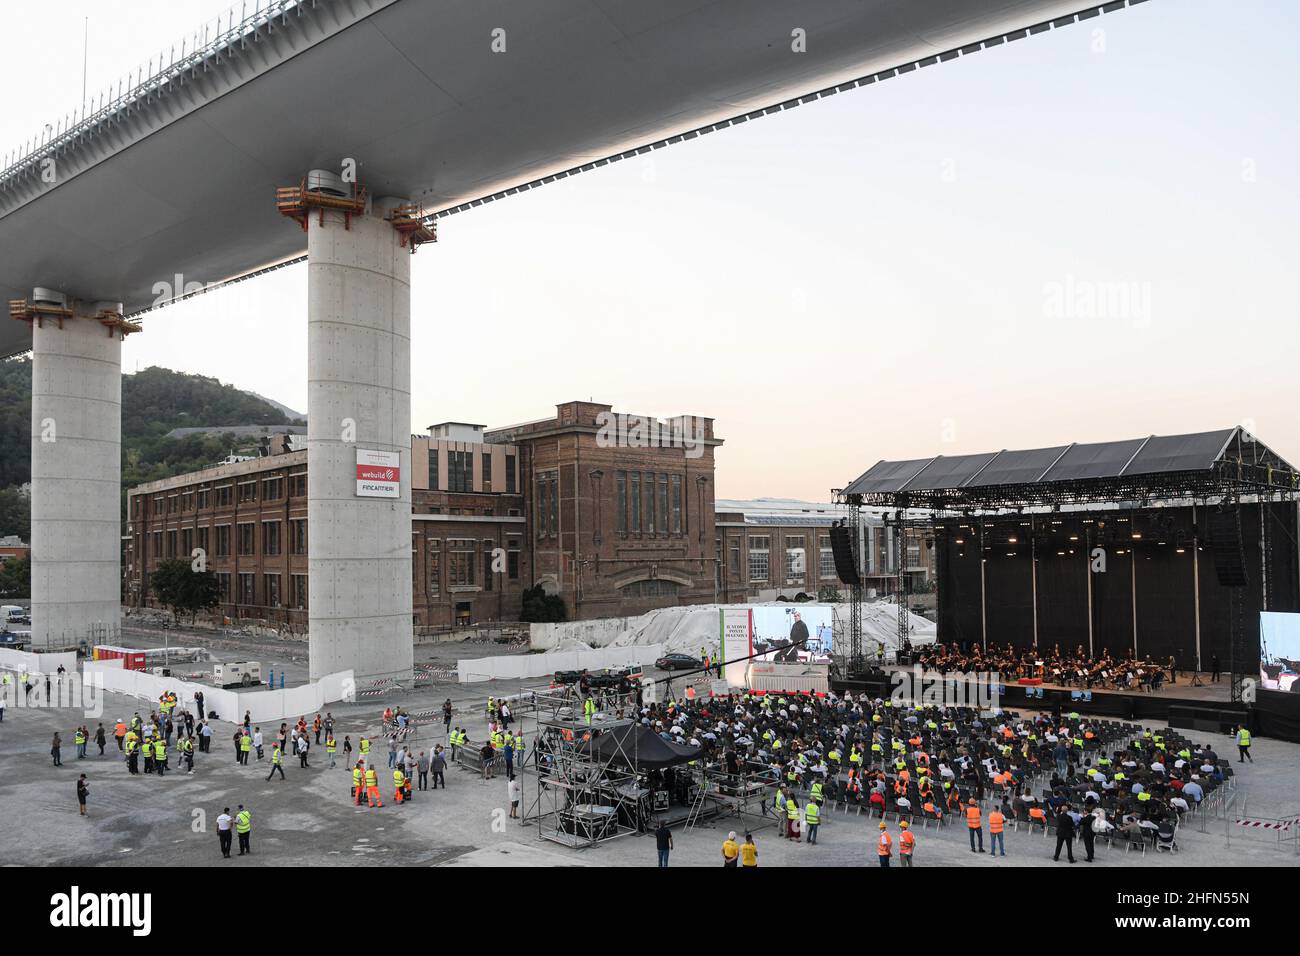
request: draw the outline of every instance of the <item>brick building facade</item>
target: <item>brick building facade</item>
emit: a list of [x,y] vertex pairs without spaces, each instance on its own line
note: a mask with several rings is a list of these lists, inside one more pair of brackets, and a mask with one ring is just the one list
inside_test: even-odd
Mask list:
[[[199,547],[221,585],[222,602],[217,611],[232,619],[253,619],[305,628],[307,621],[307,452],[282,450],[288,445],[271,443],[277,453],[141,485],[128,491],[128,527],[124,542],[124,602],[134,606],[152,605],[147,573],[161,560],[189,556]],[[412,527],[413,621],[417,626],[518,619],[521,593],[529,579],[525,526],[525,497],[520,490],[518,449],[508,446],[489,447],[465,427],[452,424],[432,427],[431,436],[412,438]]]
[[[752,501],[719,500],[715,503],[716,517],[720,600],[730,603],[794,597],[801,592],[815,597],[825,589],[834,589],[847,598],[847,589],[839,584],[830,543],[830,526],[849,515],[843,506],[784,499],[760,499]],[[895,529],[887,526],[882,513],[864,511],[859,548],[864,557],[865,586],[880,595],[895,593],[899,586]],[[925,591],[935,579],[933,532],[928,526],[905,528],[903,573],[909,576],[912,591]]]
[[[486,432],[481,425],[447,422],[411,439],[413,622],[421,626],[518,620],[523,590],[535,583],[563,598],[571,620],[636,613],[661,606],[707,602],[717,598],[718,556],[713,504],[715,439],[712,420],[687,416],[666,420],[613,414],[611,406],[585,402],[559,404],[555,417]],[[307,627],[307,454],[285,442],[270,442],[272,454],[141,485],[128,491],[128,527],[123,550],[124,602],[133,606],[152,606],[147,574],[161,560],[189,556],[199,547],[222,587],[221,614],[231,617]]]
[[486,432],[486,442],[510,442],[520,447],[529,499],[529,525],[533,579],[549,592],[562,595],[572,620],[638,614],[656,607],[715,601],[714,449],[723,442],[714,435],[712,419],[686,416],[665,420],[613,412],[612,406],[590,402],[570,402],[558,405],[555,417]]

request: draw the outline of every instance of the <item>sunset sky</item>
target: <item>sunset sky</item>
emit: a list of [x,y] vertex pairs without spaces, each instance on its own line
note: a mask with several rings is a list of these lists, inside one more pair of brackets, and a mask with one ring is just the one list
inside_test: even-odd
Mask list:
[[[594,398],[631,412],[712,416],[725,443],[718,453],[718,496],[824,498],[877,460],[1213,429],[1244,422],[1283,455],[1300,462],[1297,376],[1300,136],[1294,97],[1300,86],[1300,21],[1287,0],[1154,0],[1139,7],[794,109],[450,217],[413,261],[413,428],[451,419],[497,425],[547,416],[561,400]],[[10,43],[0,61],[0,153],[10,149],[80,101],[83,16],[89,16],[88,87],[102,87],[227,6],[198,0],[120,3],[13,4],[4,14]],[[125,344],[124,371],[158,365],[212,376],[306,409],[306,269],[300,266],[163,311]]]

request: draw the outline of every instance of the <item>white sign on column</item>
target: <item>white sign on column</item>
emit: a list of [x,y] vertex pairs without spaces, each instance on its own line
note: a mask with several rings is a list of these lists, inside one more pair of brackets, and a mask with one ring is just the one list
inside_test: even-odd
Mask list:
[[375,497],[396,499],[400,497],[400,453],[357,449],[356,456],[356,495],[360,497]]

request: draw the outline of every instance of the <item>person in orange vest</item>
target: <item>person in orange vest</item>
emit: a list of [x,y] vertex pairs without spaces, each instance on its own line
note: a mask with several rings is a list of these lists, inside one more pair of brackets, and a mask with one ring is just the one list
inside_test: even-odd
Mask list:
[[985,853],[982,843],[982,826],[981,813],[976,800],[971,798],[965,811],[968,826],[971,851],[976,853],[976,843],[978,837],[979,853]]
[[909,869],[913,864],[913,855],[915,844],[915,837],[909,827],[908,821],[904,820],[899,823],[901,829],[899,841],[900,864]]
[[878,855],[880,866],[887,869],[890,865],[893,849],[893,842],[887,830],[887,824],[882,820],[879,825]]
[[989,817],[989,828],[991,839],[990,852],[991,856],[999,854],[1004,857],[1006,856],[1005,850],[1004,835],[1005,818],[1001,810],[995,807],[991,811]]
[[123,720],[118,719],[115,725],[114,734],[120,752],[124,750],[124,741],[127,731],[127,726]]

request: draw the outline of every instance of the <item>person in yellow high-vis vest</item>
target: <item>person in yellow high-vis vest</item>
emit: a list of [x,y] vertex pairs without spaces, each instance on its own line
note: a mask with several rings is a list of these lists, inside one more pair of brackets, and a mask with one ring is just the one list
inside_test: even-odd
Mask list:
[[270,781],[276,772],[279,772],[282,781],[285,779],[283,768],[283,757],[282,752],[277,741],[273,746],[271,757],[271,768],[266,780]]
[[354,804],[360,806],[362,797],[365,792],[364,781],[364,764],[359,761],[352,770],[353,790]]
[[235,824],[239,842],[239,855],[251,854],[250,840],[251,836],[251,813],[243,805],[239,805],[235,820]]
[[1251,735],[1249,730],[1245,726],[1240,726],[1237,732],[1237,743],[1239,751],[1239,763],[1248,760],[1253,763],[1253,758],[1250,753],[1251,741]]
[[369,807],[383,807],[381,795],[379,791],[377,773],[373,767],[368,767],[365,771],[365,781],[369,804]]

